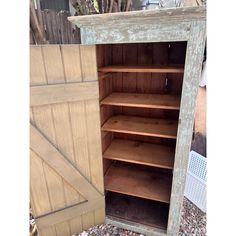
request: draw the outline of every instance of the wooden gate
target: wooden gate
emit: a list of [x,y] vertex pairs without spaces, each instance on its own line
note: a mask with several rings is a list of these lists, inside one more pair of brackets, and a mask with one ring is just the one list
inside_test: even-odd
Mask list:
[[96,62],[96,51],[95,46],[63,45],[30,46],[30,141],[30,197],[32,209],[40,235],[52,236],[61,235],[65,236],[78,233],[96,224],[104,223],[105,217],[105,208],[102,163],[99,108],[99,97]]

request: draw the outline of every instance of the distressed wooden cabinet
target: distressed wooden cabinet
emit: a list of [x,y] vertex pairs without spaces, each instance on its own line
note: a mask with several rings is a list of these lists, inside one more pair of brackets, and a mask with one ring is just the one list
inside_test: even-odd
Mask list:
[[72,235],[104,221],[148,235],[177,235],[178,233],[188,159],[192,135],[196,98],[201,70],[205,41],[205,8],[194,8],[155,10],[87,16],[70,17],[69,19],[81,28],[82,45],[57,45],[31,46],[31,203],[41,235]]

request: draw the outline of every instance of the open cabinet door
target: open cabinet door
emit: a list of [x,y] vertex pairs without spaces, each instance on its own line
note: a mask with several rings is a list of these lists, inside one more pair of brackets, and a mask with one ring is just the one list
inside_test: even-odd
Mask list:
[[40,236],[67,236],[82,232],[90,227],[105,222],[105,208],[102,161],[99,107],[99,96],[97,76],[96,51],[95,46],[64,45],[44,45],[30,47],[30,143],[30,197],[32,210]]

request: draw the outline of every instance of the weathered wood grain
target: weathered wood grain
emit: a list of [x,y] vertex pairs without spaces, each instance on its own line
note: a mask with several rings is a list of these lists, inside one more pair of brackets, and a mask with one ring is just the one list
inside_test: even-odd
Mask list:
[[33,106],[40,106],[48,104],[53,104],[57,103],[70,102],[87,100],[94,99],[98,99],[99,97],[98,85],[97,81],[93,81],[95,82],[78,83],[62,84],[48,85],[36,86],[31,87],[30,92],[31,99],[30,100],[30,105]]
[[[99,114],[97,110],[99,106],[98,101],[98,94],[97,71],[95,53],[95,47],[90,47],[74,45],[43,45],[41,46],[31,46],[30,50],[31,64],[31,122],[35,126],[46,140],[68,161],[77,171],[81,171],[83,178],[90,184],[100,191],[100,201],[93,193],[89,194],[91,198],[89,199],[87,194],[80,194],[82,190],[80,187],[76,189],[66,177],[59,171],[54,169],[56,162],[52,156],[54,155],[52,150],[44,155],[41,153],[37,160],[41,160],[41,170],[32,155],[31,173],[39,173],[41,180],[32,182],[34,186],[31,190],[31,194],[32,208],[40,234],[44,236],[61,236],[77,234],[98,223],[103,223],[105,218],[105,213],[103,191],[102,157],[99,159],[95,153],[101,152],[101,146],[100,135],[97,131],[97,136],[88,134],[88,132],[92,132],[100,126]],[[42,195],[34,189],[43,189],[43,183],[46,183],[46,189],[49,200],[49,211],[41,207],[47,204],[47,198],[42,190]],[[32,139],[35,144],[32,149],[35,154],[38,147],[40,145],[43,151],[47,150],[46,145]],[[50,164],[43,159],[45,156],[51,160]],[[64,171],[69,166],[68,162],[64,167]],[[86,59],[86,62],[81,63],[81,58]],[[40,199],[41,203],[33,200]],[[95,202],[90,200],[96,197]],[[33,170],[37,167],[39,172]],[[91,85],[95,89],[90,89]],[[75,99],[70,99],[71,95]],[[36,194],[40,195],[35,198]],[[37,211],[40,207],[41,211]],[[91,162],[94,167],[91,167]]]
[[167,235],[174,236],[178,234],[179,227],[181,214],[182,203],[184,195],[184,191],[186,175],[188,164],[188,160],[192,136],[194,120],[196,99],[201,71],[205,42],[206,32],[205,25],[205,21],[201,22],[193,22],[191,27],[190,38],[188,41],[187,48],[185,67],[182,95],[180,110],[176,149],[175,158],[173,177],[170,206],[167,234]]
[[[95,199],[77,204],[73,206],[67,207],[58,211],[52,212],[50,214],[41,216],[37,218],[37,222],[41,230],[41,228],[43,228],[47,227],[51,225],[57,224],[63,222],[79,215],[83,215],[96,209],[98,209],[102,207],[105,207],[105,203],[103,198],[95,198]],[[63,234],[66,235],[70,235],[68,234]]]
[[96,25],[104,25],[108,26],[113,25],[117,22],[119,24],[123,22],[127,23],[134,23],[141,22],[149,20],[162,22],[171,22],[175,23],[178,21],[184,22],[185,21],[202,20],[206,20],[206,7],[189,7],[187,8],[180,8],[164,9],[160,9],[140,11],[122,12],[109,14],[110,13],[104,14],[92,15],[80,16],[76,16],[68,17],[68,20],[80,27]]
[[31,142],[30,147],[52,168],[58,173],[66,179],[66,181],[78,191],[83,192],[83,196],[87,199],[91,196],[98,197],[100,196],[100,194],[89,182],[84,179],[82,174],[76,169],[69,159],[68,159],[46,139],[33,125],[30,126],[31,138]]
[[190,22],[168,23],[162,24],[158,21],[155,25],[152,20],[151,22],[142,23],[141,21],[138,25],[137,22],[134,24],[128,23],[123,25],[122,22],[118,23],[115,28],[112,26],[108,27],[108,25],[102,25],[88,26],[81,28],[81,40],[82,44],[92,45],[93,44],[108,44],[112,42],[115,43],[127,43],[150,42],[155,42],[178,41],[185,41],[189,38]]

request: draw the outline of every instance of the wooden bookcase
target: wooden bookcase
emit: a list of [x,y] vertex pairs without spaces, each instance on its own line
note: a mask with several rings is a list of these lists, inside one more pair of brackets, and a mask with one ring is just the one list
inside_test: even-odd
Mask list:
[[[166,230],[168,217],[172,182],[172,173],[174,166],[175,149],[177,134],[180,105],[183,80],[186,49],[186,42],[165,42],[163,43],[149,43],[119,44],[97,45],[97,59],[99,79],[100,107],[104,172],[104,187],[106,191],[106,214],[114,219],[134,222],[151,227]],[[155,215],[151,213],[153,207],[159,209],[163,213]],[[124,210],[117,212],[117,207]],[[145,211],[141,209],[146,204]],[[116,205],[112,204],[116,198]],[[133,209],[128,209],[131,204]]]

